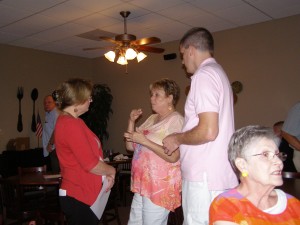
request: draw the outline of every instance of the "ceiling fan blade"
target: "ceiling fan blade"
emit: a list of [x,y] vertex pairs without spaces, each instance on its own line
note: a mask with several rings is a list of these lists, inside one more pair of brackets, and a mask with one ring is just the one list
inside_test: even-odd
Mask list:
[[149,37],[147,38],[142,38],[131,42],[134,44],[137,45],[145,45],[159,43],[162,41],[159,38],[155,37]]
[[113,39],[108,37],[100,36],[99,38],[105,41],[108,41],[115,44],[119,44],[119,42]]
[[104,50],[114,50],[115,48],[115,46],[106,46],[104,47],[97,47],[87,48],[83,48],[84,51],[91,50],[103,49]]
[[84,51],[92,50],[103,49],[103,47],[95,47],[91,48],[83,48]]
[[141,46],[137,46],[136,48],[138,51],[142,51],[156,53],[163,53],[165,50],[161,48],[151,47],[152,46],[139,45]]

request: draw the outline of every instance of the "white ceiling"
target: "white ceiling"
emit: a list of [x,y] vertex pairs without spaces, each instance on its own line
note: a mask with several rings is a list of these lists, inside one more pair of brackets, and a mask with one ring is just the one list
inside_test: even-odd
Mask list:
[[267,21],[300,14],[300,0],[0,0],[0,43],[76,56],[91,58],[102,56],[104,50],[83,51],[83,48],[111,46],[109,42],[92,40],[80,37],[78,35],[98,29],[108,32],[113,33],[112,37],[116,34],[122,34],[124,30],[123,19],[120,15],[119,11],[132,11],[127,20],[127,33],[133,34],[140,38],[154,36],[158,37],[164,42],[179,40],[184,33],[191,27],[199,26],[204,27],[214,32]]

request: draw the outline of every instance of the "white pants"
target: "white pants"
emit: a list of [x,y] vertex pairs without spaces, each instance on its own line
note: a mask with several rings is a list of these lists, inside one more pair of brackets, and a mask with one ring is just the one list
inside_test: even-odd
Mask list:
[[139,193],[135,193],[132,201],[130,215],[128,223],[128,225],[167,225],[168,217],[170,211],[151,202],[151,200],[138,194]]
[[208,189],[206,175],[204,175],[204,182],[191,182],[183,180],[182,187],[182,204],[184,219],[184,225],[209,225],[209,208],[211,203],[215,197],[225,191],[211,191]]

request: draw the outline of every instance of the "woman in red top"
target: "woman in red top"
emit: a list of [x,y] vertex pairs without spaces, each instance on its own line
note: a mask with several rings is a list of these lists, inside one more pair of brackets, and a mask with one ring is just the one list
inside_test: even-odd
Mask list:
[[94,214],[90,207],[94,204],[102,188],[102,179],[108,179],[108,185],[107,191],[113,186],[116,171],[113,167],[106,164],[103,160],[103,155],[100,141],[96,135],[90,130],[79,116],[88,111],[91,100],[92,86],[90,82],[80,79],[71,79],[61,84],[57,93],[57,103],[61,113],[57,120],[54,134],[56,149],[60,164],[62,179],[63,177],[60,192],[60,199],[61,207],[65,215],[69,225],[83,225],[81,224],[97,225],[99,221],[98,217]]

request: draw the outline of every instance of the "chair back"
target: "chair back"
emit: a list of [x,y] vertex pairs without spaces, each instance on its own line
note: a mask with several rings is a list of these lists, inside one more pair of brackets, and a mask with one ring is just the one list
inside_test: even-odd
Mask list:
[[19,175],[33,173],[42,173],[47,171],[47,166],[45,165],[41,166],[33,167],[18,167],[18,173]]
[[300,173],[298,172],[282,172],[282,177],[286,179],[300,179]]
[[17,182],[9,180],[10,179],[0,179],[0,188],[2,207],[2,212],[4,224],[7,224],[7,220],[10,219],[17,219],[19,223],[20,222],[31,221],[29,220],[37,219],[38,217],[38,210],[33,208],[32,206],[25,203],[24,203],[21,192],[19,184]]
[[283,185],[279,187],[281,189],[287,193],[292,195],[299,199],[300,199],[300,173],[298,172],[282,172],[283,181]]

